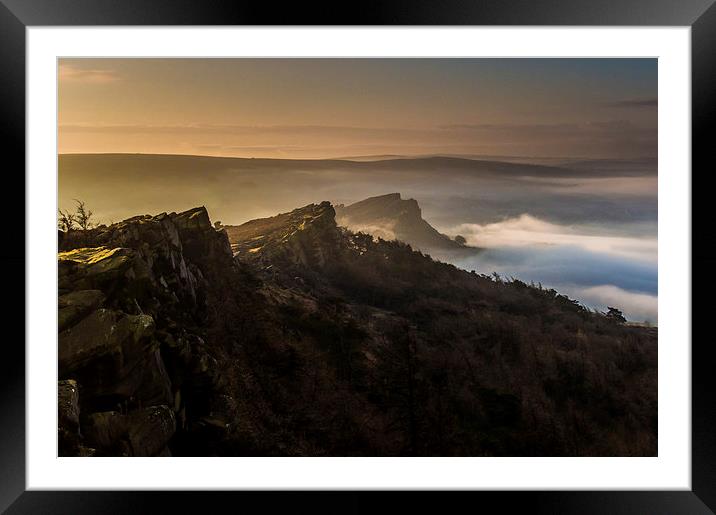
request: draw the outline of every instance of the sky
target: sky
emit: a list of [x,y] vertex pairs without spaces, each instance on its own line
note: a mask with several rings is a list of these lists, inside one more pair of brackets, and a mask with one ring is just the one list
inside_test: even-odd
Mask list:
[[595,158],[638,158],[655,155],[657,142],[657,59],[204,59],[60,59],[59,64],[59,153],[159,153],[281,158],[317,158],[386,155],[424,155],[431,154]]

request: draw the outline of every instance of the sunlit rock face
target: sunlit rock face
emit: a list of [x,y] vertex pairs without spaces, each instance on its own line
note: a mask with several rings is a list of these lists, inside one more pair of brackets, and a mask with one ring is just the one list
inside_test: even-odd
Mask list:
[[340,246],[341,235],[335,220],[335,210],[328,201],[318,204],[314,204],[269,218],[254,220],[239,226],[229,226],[225,227],[236,257],[242,260],[265,263],[267,267],[275,261],[282,261],[288,264],[323,267],[329,260],[336,258],[341,251]]

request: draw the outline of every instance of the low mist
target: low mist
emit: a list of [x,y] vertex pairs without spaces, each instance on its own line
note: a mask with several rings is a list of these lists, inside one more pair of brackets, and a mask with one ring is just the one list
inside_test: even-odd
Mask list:
[[656,162],[651,160],[601,160],[541,163],[505,162],[438,157],[373,161],[241,159],[188,156],[121,154],[91,154],[59,156],[59,209],[73,209],[75,198],[87,203],[99,223],[112,223],[140,214],[180,211],[204,204],[214,221],[235,225],[325,200],[346,204],[396,191],[419,202],[423,218],[444,234],[465,236],[467,243],[485,250],[470,256],[433,255],[440,259],[485,274],[497,273],[554,288],[582,302],[586,306],[602,310],[614,304],[632,321],[657,322],[657,215]]

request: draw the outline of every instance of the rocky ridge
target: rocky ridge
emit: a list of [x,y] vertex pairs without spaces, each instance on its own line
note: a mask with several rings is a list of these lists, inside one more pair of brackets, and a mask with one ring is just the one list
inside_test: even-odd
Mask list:
[[656,451],[656,331],[625,326],[588,311],[564,296],[516,281],[504,282],[437,262],[400,241],[384,241],[337,226],[334,207],[325,202],[238,226],[215,230],[204,207],[184,212],[132,218],[111,226],[59,234],[59,375],[58,394],[60,453],[64,455],[302,455],[306,456],[387,455],[654,455]]
[[321,267],[340,253],[339,242],[341,237],[335,221],[335,210],[328,201],[318,204],[314,204],[269,218],[253,220],[239,226],[224,226],[234,254],[238,259],[270,266],[276,262],[307,267]]
[[[60,234],[58,259],[59,291],[58,303],[60,455],[84,454],[145,456],[170,454],[166,445],[177,429],[190,431],[191,425],[204,424],[209,417],[211,393],[199,400],[194,385],[201,384],[217,391],[217,370],[208,365],[214,360],[202,337],[208,303],[209,279],[230,272],[235,267],[225,233],[214,231],[204,208],[198,208],[184,213],[135,217],[111,226]],[[182,394],[191,385],[189,398]]]

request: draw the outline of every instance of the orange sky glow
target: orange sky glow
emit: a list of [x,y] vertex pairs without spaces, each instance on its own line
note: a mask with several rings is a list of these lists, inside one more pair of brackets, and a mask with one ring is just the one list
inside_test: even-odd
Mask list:
[[59,153],[157,153],[280,158],[318,158],[384,155],[466,155],[586,157],[656,157],[657,127],[657,62],[653,59],[242,59],[61,59],[59,63]]

